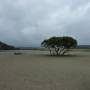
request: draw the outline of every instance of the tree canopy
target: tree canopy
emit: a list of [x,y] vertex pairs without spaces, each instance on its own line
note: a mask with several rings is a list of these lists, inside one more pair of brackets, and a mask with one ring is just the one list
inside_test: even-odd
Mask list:
[[73,38],[68,36],[65,36],[61,37],[52,37],[48,39],[43,41],[41,44],[42,46],[49,49],[51,55],[52,54],[59,55],[63,55],[68,51],[69,51],[70,48],[75,48],[77,45],[77,40],[76,40]]

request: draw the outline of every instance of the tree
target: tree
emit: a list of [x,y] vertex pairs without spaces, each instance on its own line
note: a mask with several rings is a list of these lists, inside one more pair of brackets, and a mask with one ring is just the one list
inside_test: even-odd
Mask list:
[[41,44],[42,46],[49,49],[51,55],[63,55],[71,49],[69,48],[73,48],[77,46],[77,40],[74,39],[74,38],[67,36],[63,36],[65,37],[52,37],[48,39],[43,41]]

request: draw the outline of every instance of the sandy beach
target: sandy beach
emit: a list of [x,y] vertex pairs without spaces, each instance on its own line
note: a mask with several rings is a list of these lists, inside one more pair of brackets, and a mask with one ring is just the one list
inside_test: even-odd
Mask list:
[[[90,90],[90,52],[86,50],[76,50],[70,53],[74,54],[70,56],[49,56],[47,51],[31,50],[23,51],[23,50],[21,51],[1,51],[0,54],[0,90]],[[15,52],[19,52],[23,54],[20,55],[14,55]]]

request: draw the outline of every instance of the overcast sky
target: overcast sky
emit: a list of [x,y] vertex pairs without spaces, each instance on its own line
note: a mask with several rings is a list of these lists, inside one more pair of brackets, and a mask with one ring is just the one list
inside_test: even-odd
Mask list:
[[19,46],[39,46],[42,40],[46,39],[52,36],[72,36],[78,40],[79,44],[90,44],[90,0],[0,0],[0,41],[2,41],[12,45]]

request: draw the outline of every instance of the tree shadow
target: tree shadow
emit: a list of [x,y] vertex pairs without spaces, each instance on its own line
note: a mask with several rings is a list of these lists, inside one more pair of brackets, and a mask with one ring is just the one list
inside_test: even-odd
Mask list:
[[52,58],[57,57],[61,58],[60,57],[64,58],[68,58],[77,57],[85,57],[85,55],[77,54],[72,54],[60,55],[54,55],[44,54],[40,54],[40,56],[49,57],[54,57]]

